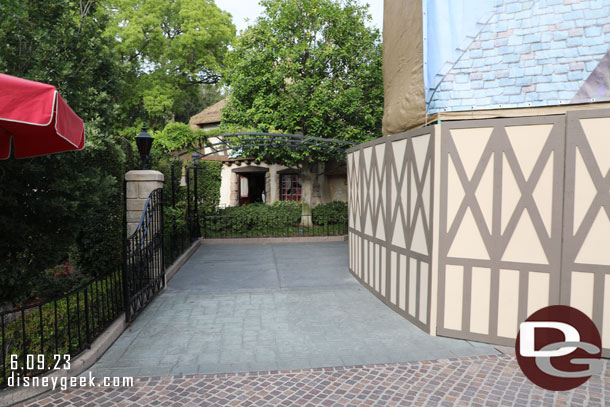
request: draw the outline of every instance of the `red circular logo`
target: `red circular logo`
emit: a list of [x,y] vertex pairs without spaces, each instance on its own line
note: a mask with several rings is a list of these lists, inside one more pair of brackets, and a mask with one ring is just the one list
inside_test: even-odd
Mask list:
[[599,332],[592,320],[582,312],[572,307],[560,305],[553,305],[541,309],[530,315],[526,321],[520,325],[515,347],[518,364],[523,372],[534,384],[551,391],[566,391],[580,386],[601,369],[601,340]]

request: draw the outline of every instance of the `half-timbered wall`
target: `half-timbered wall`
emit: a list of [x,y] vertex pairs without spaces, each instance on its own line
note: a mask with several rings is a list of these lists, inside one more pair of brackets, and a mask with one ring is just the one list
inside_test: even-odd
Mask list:
[[352,149],[348,155],[350,271],[368,288],[388,305],[424,330],[430,331],[432,272],[431,266],[432,248],[432,219],[435,134],[433,126],[375,140]]
[[610,110],[571,111],[566,115],[447,122],[372,141],[349,150],[348,157],[350,271],[386,304],[426,331],[434,334],[506,345],[514,344],[520,322],[537,309],[553,304],[566,304],[580,309],[593,319],[600,331],[605,357],[610,355]]

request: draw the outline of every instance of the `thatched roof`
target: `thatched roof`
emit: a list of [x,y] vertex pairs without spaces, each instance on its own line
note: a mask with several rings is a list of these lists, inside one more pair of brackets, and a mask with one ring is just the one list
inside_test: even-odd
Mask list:
[[215,123],[220,123],[222,115],[221,109],[224,108],[228,101],[228,98],[225,98],[213,105],[208,107],[199,113],[191,117],[188,124],[195,125],[201,125]]

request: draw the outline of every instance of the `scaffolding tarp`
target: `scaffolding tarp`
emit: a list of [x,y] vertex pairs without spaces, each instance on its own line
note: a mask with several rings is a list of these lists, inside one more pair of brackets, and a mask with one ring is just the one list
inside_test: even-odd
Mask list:
[[384,7],[383,58],[384,93],[384,107],[383,134],[395,134],[423,124],[425,120],[425,99],[423,59],[422,10],[422,0],[385,0]]

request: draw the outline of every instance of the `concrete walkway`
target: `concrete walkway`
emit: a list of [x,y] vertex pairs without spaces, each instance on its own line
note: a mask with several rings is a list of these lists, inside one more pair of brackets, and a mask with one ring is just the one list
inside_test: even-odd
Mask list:
[[91,370],[94,376],[158,376],[213,373],[282,370],[429,360],[481,355],[498,354],[492,346],[460,340],[429,336],[392,311],[358,283],[347,270],[347,242],[325,242],[321,243],[228,244],[202,245],[170,282],[167,290],[154,300]]

